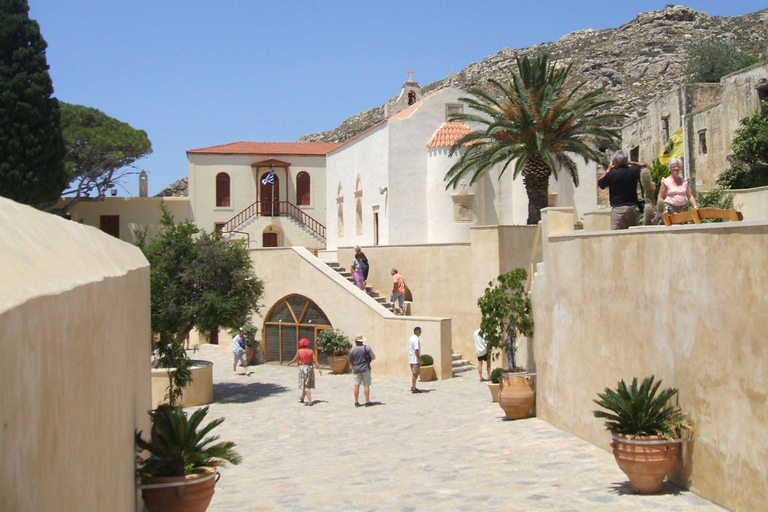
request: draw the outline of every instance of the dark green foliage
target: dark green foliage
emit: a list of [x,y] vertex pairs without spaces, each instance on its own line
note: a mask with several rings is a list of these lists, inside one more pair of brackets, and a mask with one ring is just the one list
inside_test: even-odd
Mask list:
[[517,268],[504,274],[498,276],[496,284],[492,281],[482,297],[478,299],[478,305],[481,311],[481,333],[487,344],[487,350],[492,359],[496,358],[506,346],[507,334],[513,330],[517,330],[522,335],[530,337],[533,333],[533,324],[530,299],[524,294],[524,283],[527,277],[527,272],[521,268]]
[[724,187],[734,189],[752,188],[768,185],[768,106],[767,102],[762,102],[760,112],[740,120],[740,128],[736,130],[729,157],[731,168],[723,172],[717,180],[718,184]]
[[504,369],[500,368],[495,368],[491,373],[490,378],[492,383],[497,384],[498,384],[505,371]]
[[342,356],[348,354],[351,349],[353,344],[345,334],[338,329],[326,329],[319,332],[317,337],[316,344],[320,350],[328,356]]
[[594,417],[609,420],[605,422],[606,429],[614,433],[630,436],[663,436],[670,439],[675,438],[678,433],[679,427],[685,423],[686,419],[678,407],[669,405],[669,401],[677,394],[677,389],[671,388],[664,389],[657,395],[661,381],[654,383],[654,376],[644,378],[639,388],[636,377],[629,388],[622,378],[615,391],[607,387],[603,393],[598,393],[599,398],[592,401],[609,412],[599,410],[593,411]]
[[126,123],[113,118],[94,108],[69,104],[61,102],[61,125],[66,151],[65,166],[68,176],[68,188],[64,194],[74,194],[74,199],[66,206],[71,207],[81,198],[92,196],[104,197],[109,189],[127,175],[139,172],[130,170],[134,162],[152,152],[151,143],[145,131],[135,129]]
[[[243,327],[244,334],[246,338],[246,342],[249,347],[258,347],[260,343],[256,336],[259,329],[254,325],[250,323],[247,323],[241,327]],[[229,334],[232,338],[238,335],[239,331],[239,327],[230,329]]]
[[620,122],[625,116],[604,113],[614,102],[603,98],[603,89],[582,93],[585,82],[572,85],[567,81],[571,65],[558,67],[545,55],[534,59],[517,59],[517,70],[510,68],[506,69],[504,83],[489,78],[494,94],[475,87],[469,91],[474,97],[460,99],[472,112],[451,114],[450,120],[478,124],[481,128],[466,135],[451,148],[451,155],[460,154],[460,160],[450,168],[444,179],[455,188],[466,175],[471,174],[470,183],[474,183],[493,168],[500,168],[500,176],[515,161],[514,178],[522,173],[529,201],[528,224],[536,224],[540,219],[540,210],[547,206],[549,176],[553,175],[557,180],[559,170],[564,169],[569,173],[575,185],[579,184],[577,166],[568,153],[578,155],[587,161],[607,162],[599,147],[613,148],[620,137],[618,131],[606,128],[608,124]]
[[63,163],[64,149],[60,127],[60,113],[58,99],[52,98],[53,88],[49,73],[45,52],[47,45],[40,32],[38,23],[28,18],[29,7],[27,0],[0,0],[0,195],[25,204],[36,205],[57,200],[66,185],[66,174]]
[[142,450],[149,452],[147,458],[137,457],[137,475],[142,483],[146,483],[152,477],[168,477],[189,475],[203,472],[203,468],[222,466],[227,462],[236,465],[242,461],[242,457],[234,450],[235,442],[216,442],[220,436],[208,434],[223,422],[224,418],[215,419],[203,427],[199,428],[202,421],[208,413],[208,407],[198,409],[188,418],[181,407],[162,406],[150,413],[152,428],[150,441],[143,440],[141,431],[134,433],[138,452]]
[[657,200],[659,191],[661,187],[661,180],[669,176],[670,174],[669,168],[665,165],[661,164],[657,158],[652,163],[648,168],[652,178],[655,187],[654,196],[653,198],[648,197],[648,191],[644,190],[647,199],[650,199],[653,205],[655,205]]
[[433,357],[431,355],[425,354],[421,354],[422,364],[424,366],[432,366],[434,363]]
[[719,82],[722,77],[759,62],[760,58],[743,52],[736,43],[722,40],[706,40],[690,44],[687,49],[688,56],[686,72],[688,82]]
[[170,377],[168,401],[173,405],[191,376],[188,369],[189,361],[181,344],[193,326],[206,334],[220,327],[233,328],[245,324],[249,315],[258,311],[258,303],[263,293],[263,283],[253,272],[251,260],[242,244],[221,242],[216,235],[200,231],[189,220],[176,225],[166,205],[162,203],[161,233],[147,245],[145,233],[135,232],[137,243],[150,263],[151,311],[155,365],[178,369]]

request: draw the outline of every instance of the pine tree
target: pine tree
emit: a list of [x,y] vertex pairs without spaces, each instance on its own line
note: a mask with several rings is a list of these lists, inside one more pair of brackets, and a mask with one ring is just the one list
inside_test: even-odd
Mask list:
[[53,89],[45,54],[47,45],[42,36],[37,22],[28,18],[29,5],[27,0],[0,0],[0,195],[28,204],[35,205],[56,200],[67,184],[67,177],[63,162],[65,152],[60,127],[60,113],[58,100],[52,97]]

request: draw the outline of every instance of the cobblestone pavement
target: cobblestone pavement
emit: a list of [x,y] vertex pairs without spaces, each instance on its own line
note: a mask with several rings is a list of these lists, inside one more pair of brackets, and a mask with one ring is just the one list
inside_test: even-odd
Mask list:
[[536,418],[508,422],[475,371],[447,380],[419,384],[427,393],[411,394],[409,379],[376,375],[373,362],[372,407],[354,408],[352,376],[322,373],[312,396],[316,403],[310,407],[298,403],[297,368],[266,365],[250,367],[251,376],[233,375],[229,345],[204,346],[192,357],[214,361],[214,399],[207,419],[225,416],[226,420],[215,432],[223,439],[235,441],[244,460],[240,465],[224,467],[209,511],[303,510],[364,511],[633,511],[720,511],[724,509],[666,482],[661,495],[643,496],[632,493],[628,481],[609,453]]

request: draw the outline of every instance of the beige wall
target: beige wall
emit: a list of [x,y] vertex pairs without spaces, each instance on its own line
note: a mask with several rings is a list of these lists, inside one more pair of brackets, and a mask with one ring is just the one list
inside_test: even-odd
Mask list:
[[[660,228],[640,228],[622,232],[553,235],[545,245],[544,261],[534,279],[532,294],[535,328],[534,347],[538,373],[537,416],[607,449],[609,437],[601,421],[592,416],[595,394],[623,379],[655,375],[666,386],[679,388],[679,403],[694,424],[694,442],[685,446],[684,465],[679,464],[672,478],[703,497],[736,511],[768,510],[768,356],[765,339],[768,323],[768,223],[742,222]],[[556,224],[545,218],[544,227]]]
[[[416,325],[422,327],[422,351],[434,357],[436,370],[440,379],[452,378],[452,366],[450,346],[451,334],[451,319],[421,316],[399,317],[388,311],[301,246],[293,248],[259,249],[251,251],[251,257],[258,275],[265,281],[265,292],[262,302],[265,306],[263,311],[265,316],[275,303],[287,295],[298,294],[311,299],[325,314],[334,328],[340,329],[351,338],[359,333],[364,335],[377,356],[373,369],[374,373],[408,377],[410,373],[407,355],[407,341]],[[264,336],[264,319],[253,318],[253,322]],[[266,344],[262,337],[262,348]]]
[[147,198],[135,197],[129,198],[118,197],[114,198],[106,198],[101,201],[78,202],[70,211],[71,216],[73,221],[98,228],[100,227],[100,216],[105,215],[120,215],[120,239],[131,244],[135,243],[133,230],[147,228],[148,239],[151,239],[159,233],[161,216],[160,203],[164,202],[174,217],[176,223],[180,223],[187,219],[192,220],[189,199],[185,197],[155,197]]
[[0,388],[4,390],[0,410],[0,452],[4,461],[0,466],[0,509],[14,511],[140,511],[134,481],[134,429],[149,429],[147,412],[150,406],[150,318],[149,265],[139,250],[94,229],[0,198],[0,252],[4,256],[0,271],[0,341],[4,353],[0,365]]
[[[471,361],[476,362],[472,333],[480,326],[480,313],[476,300],[481,297],[489,283],[502,273],[518,267],[523,267],[528,271],[537,226],[491,226],[486,227],[473,227],[470,231],[470,244],[441,244],[409,246],[384,246],[362,247],[371,265],[367,283],[382,296],[389,297],[392,287],[390,269],[396,267],[404,279],[413,296],[412,315],[447,317],[452,319],[452,349]],[[354,251],[350,248],[339,248],[338,253],[339,264],[346,268],[350,267]],[[541,260],[540,244],[536,259]],[[571,214],[572,227],[572,209],[567,209]]]
[[733,195],[733,202],[734,208],[743,214],[744,220],[749,221],[768,221],[768,186],[749,189],[732,190],[728,191]]

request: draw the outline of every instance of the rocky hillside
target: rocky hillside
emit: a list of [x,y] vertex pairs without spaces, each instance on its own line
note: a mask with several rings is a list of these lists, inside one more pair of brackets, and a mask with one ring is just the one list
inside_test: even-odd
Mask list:
[[[641,13],[633,20],[618,28],[601,30],[590,29],[577,31],[566,35],[556,42],[541,44],[518,50],[506,48],[478,63],[472,63],[459,73],[422,87],[423,94],[449,85],[464,89],[475,87],[487,88],[487,78],[501,78],[503,69],[513,64],[517,56],[536,56],[547,53],[560,62],[573,64],[574,74],[587,82],[590,88],[604,87],[617,102],[613,109],[634,118],[644,115],[647,103],[660,93],[668,90],[685,79],[686,46],[691,42],[704,40],[715,37],[735,41],[743,50],[753,54],[765,53],[768,40],[768,9],[742,16],[728,17],[713,16],[681,6],[671,6],[664,10]],[[343,142],[384,119],[384,105],[355,114],[334,130],[302,136],[299,141]]]

